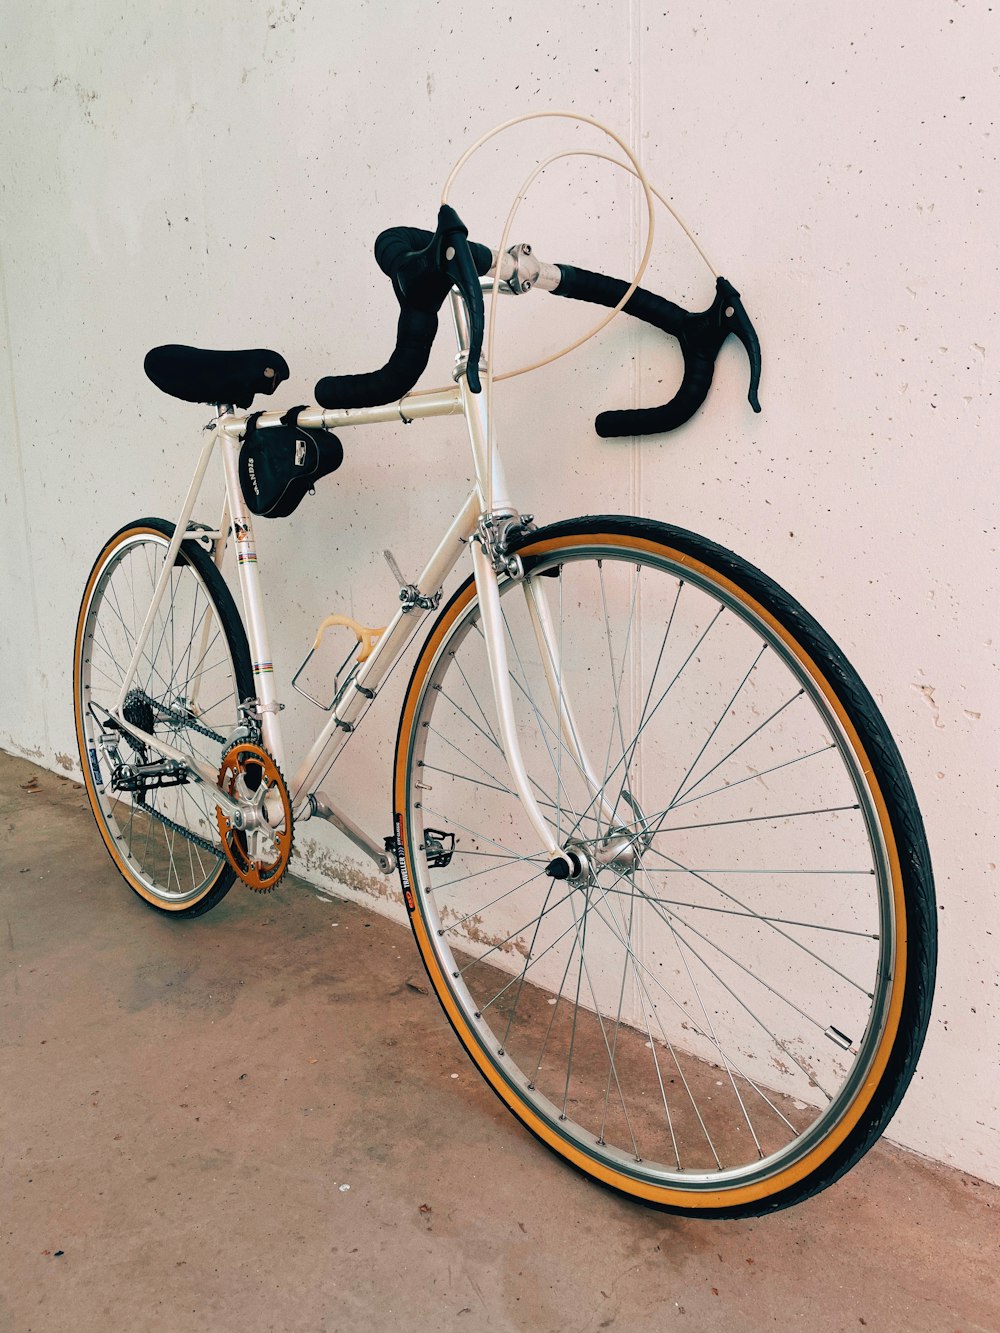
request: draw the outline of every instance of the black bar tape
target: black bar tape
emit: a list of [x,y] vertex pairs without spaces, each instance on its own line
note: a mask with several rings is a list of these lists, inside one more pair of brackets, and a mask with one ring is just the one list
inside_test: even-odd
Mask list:
[[[393,227],[381,233],[375,243],[375,256],[381,270],[391,278],[400,307],[396,345],[387,363],[379,370],[367,374],[330,376],[320,379],[315,386],[316,403],[328,409],[378,406],[401,399],[411,390],[426,368],[438,325],[437,313],[451,286],[451,280],[430,268],[403,291],[398,278],[399,270],[419,252],[428,249],[436,234],[419,228]],[[477,273],[484,276],[492,265],[492,252],[485,246],[473,243],[470,247]]]
[[[379,266],[386,275],[394,279],[397,268],[412,252],[425,249],[433,241],[434,233],[426,230],[399,226],[388,229],[378,236],[375,243],[375,258]],[[481,276],[485,276],[492,266],[492,252],[487,246],[470,241],[469,245],[477,272]]]
[[398,400],[411,390],[426,367],[438,325],[436,313],[419,311],[403,306],[399,316],[396,345],[387,363],[375,372],[354,375],[328,376],[319,380],[315,387],[316,402],[322,407],[330,409],[378,406]]
[[[604,438],[667,432],[686,422],[703,403],[712,383],[716,353],[706,355],[697,348],[689,346],[685,335],[695,316],[681,307],[639,286],[623,306],[625,312],[677,338],[681,342],[685,367],[683,381],[672,401],[657,407],[602,412],[595,419],[595,433]],[[620,279],[567,265],[559,265],[561,280],[554,294],[614,308],[630,284]]]
[[[625,281],[587,270],[560,264],[558,267],[562,275],[554,294],[605,306],[610,308],[615,306],[624,294],[630,284]],[[678,335],[690,313],[683,308],[639,286],[623,307],[624,311],[674,336]]]

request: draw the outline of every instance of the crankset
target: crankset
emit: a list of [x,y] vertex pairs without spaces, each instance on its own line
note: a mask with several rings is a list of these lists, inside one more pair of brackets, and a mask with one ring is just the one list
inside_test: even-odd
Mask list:
[[218,780],[219,787],[241,807],[236,816],[230,817],[217,804],[216,815],[224,856],[240,879],[256,892],[268,892],[274,888],[287,870],[292,853],[293,839],[291,802],[286,784],[272,756],[260,746],[249,742],[236,742],[224,754]]

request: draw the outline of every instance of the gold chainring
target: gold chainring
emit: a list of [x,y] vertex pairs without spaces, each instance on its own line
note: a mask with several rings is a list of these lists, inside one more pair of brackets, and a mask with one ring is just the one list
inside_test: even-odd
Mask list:
[[[293,838],[291,801],[286,784],[274,760],[264,748],[248,742],[238,742],[223,755],[218,782],[221,789],[247,808],[248,828],[236,829],[220,807],[216,805],[216,816],[224,854],[228,863],[244,883],[256,892],[268,892],[274,888],[287,870],[292,851]],[[281,813],[278,817],[276,807],[279,803]]]

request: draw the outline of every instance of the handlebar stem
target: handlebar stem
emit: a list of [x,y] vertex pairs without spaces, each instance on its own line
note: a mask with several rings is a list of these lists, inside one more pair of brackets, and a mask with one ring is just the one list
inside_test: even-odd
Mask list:
[[[536,287],[551,292],[557,289],[562,275],[559,266],[539,260],[528,243],[521,243],[510,248],[502,257],[499,275],[500,280],[513,295],[520,295]],[[488,276],[497,277],[497,252],[493,251],[493,263]]]

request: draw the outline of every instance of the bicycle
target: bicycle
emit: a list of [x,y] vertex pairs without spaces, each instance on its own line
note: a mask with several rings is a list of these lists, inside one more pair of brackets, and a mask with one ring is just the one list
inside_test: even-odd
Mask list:
[[[720,277],[711,308],[694,316],[632,283],[538,260],[525,245],[492,250],[470,242],[457,213],[443,203],[435,232],[393,227],[376,241],[376,257],[401,303],[397,347],[381,372],[321,379],[313,407],[247,414],[256,393],[273,393],[289,371],[278,353],[153,349],[146,372],[168,394],[217,406],[178,520],[137,519],[110,537],[88,577],[77,626],[74,668],[76,725],[87,792],[104,842],[127,884],[152,908],[179,919],[209,911],[237,880],[265,892],[288,870],[295,826],[312,817],[330,821],[386,874],[398,873],[408,917],[431,984],[463,1046],[500,1099],[540,1141],[589,1177],[645,1205],[702,1216],[752,1216],[801,1201],[833,1182],[870,1148],[889,1122],[913,1073],[929,1017],[935,960],[934,886],[920,816],[902,759],[871,697],[830,636],[770,578],[718,544],[667,523],[625,516],[590,516],[538,526],[514,504],[493,437],[480,371],[485,289],[520,294],[537,288],[621,308],[682,338],[685,381],[671,405],[599,417],[603,434],[670,428],[704,400],[721,340],[735,331],[751,356],[751,402],[760,366],[756,336],[736,291]],[[289,516],[315,481],[338,468],[344,454],[333,429],[456,414],[467,423],[477,481],[417,579],[400,581],[399,603],[383,629],[331,615],[319,628],[313,651],[333,624],[357,641],[336,676],[328,721],[286,782],[279,699],[257,569],[254,516]],[[392,783],[392,832],[382,839],[364,830],[320,787],[396,663],[430,616],[402,703]],[[447,300],[459,342],[453,386],[413,394]],[[221,453],[226,499],[218,524],[196,522],[194,508],[213,452]],[[220,569],[232,537],[246,625]],[[442,606],[442,586],[468,550],[473,569]]]

